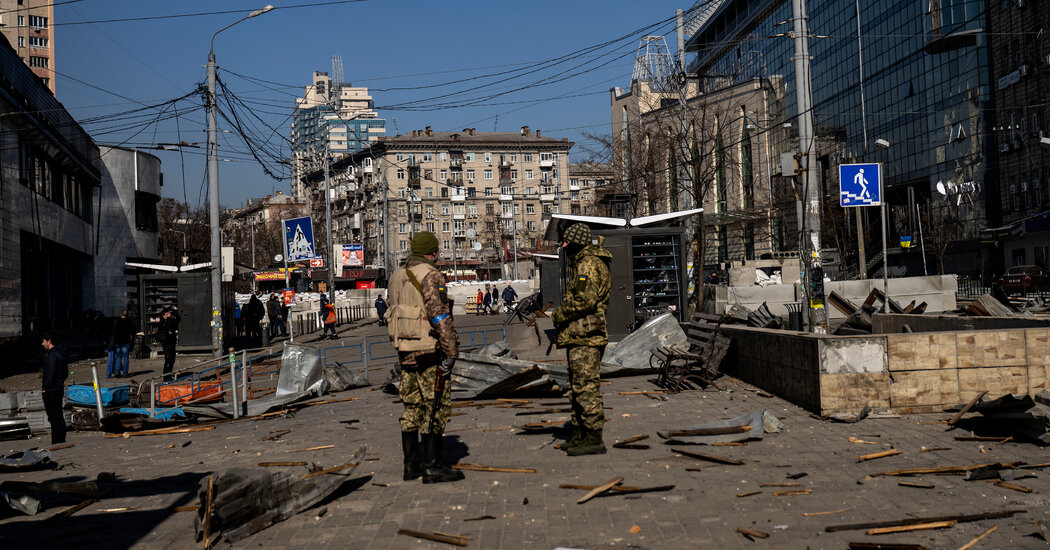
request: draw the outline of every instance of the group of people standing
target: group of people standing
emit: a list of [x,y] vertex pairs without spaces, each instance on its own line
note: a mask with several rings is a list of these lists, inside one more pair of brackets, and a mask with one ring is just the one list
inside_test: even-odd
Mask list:
[[288,335],[287,329],[288,309],[283,300],[275,293],[271,293],[264,305],[262,291],[256,291],[243,306],[238,305],[238,309],[235,314],[239,323],[243,323],[247,347],[258,347],[262,345],[263,319],[267,319],[269,323],[267,330],[270,338]]
[[487,314],[493,314],[498,312],[499,301],[501,297],[505,308],[512,307],[518,296],[512,286],[508,284],[506,288],[502,291],[502,295],[498,297],[496,296],[497,289],[491,288],[487,285],[484,290],[479,289],[476,300],[476,314],[480,315]]
[[[407,481],[422,477],[423,483],[454,482],[464,478],[463,472],[449,468],[442,462],[442,434],[451,415],[450,377],[458,356],[458,336],[454,325],[444,276],[434,264],[438,254],[438,240],[431,232],[422,231],[413,235],[410,259],[390,277],[390,304],[382,300],[383,312],[390,305],[389,317],[397,317],[398,323],[388,324],[388,331],[398,354],[401,368],[399,394],[404,407],[400,420],[404,464],[403,479]],[[557,333],[556,345],[567,350],[569,372],[568,381],[574,428],[573,437],[558,447],[570,456],[606,453],[602,432],[604,421],[603,405],[600,387],[600,361],[608,341],[605,318],[611,287],[610,266],[612,255],[602,247],[601,237],[593,244],[589,227],[583,224],[574,224],[565,231],[562,247],[573,268],[569,286],[560,306],[552,314]],[[492,305],[491,292],[480,293],[479,304],[483,307]],[[517,297],[509,284],[503,298],[509,305]]]

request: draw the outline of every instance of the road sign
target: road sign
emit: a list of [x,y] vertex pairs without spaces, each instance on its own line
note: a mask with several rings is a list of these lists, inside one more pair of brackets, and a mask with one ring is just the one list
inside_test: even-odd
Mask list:
[[291,262],[309,260],[316,258],[313,237],[311,217],[308,216],[284,221],[285,237],[285,241],[287,253],[287,261]]
[[865,206],[876,206],[881,204],[882,181],[881,176],[881,165],[877,163],[869,163],[867,164],[845,164],[839,165],[840,186],[840,206],[846,207]]

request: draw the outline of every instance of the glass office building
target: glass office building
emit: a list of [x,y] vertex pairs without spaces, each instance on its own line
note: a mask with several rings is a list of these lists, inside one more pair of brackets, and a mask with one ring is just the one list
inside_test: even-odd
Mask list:
[[[991,104],[987,48],[982,30],[986,28],[984,1],[943,0],[913,1],[870,0],[860,1],[831,0],[810,3],[808,13],[814,126],[823,187],[837,205],[839,163],[881,161],[890,209],[889,241],[893,249],[901,236],[917,235],[919,220],[936,220],[947,204],[955,206],[963,228],[958,238],[975,242],[979,229],[1000,217],[998,188],[993,173],[995,150],[987,135],[991,122],[985,119]],[[710,92],[748,80],[768,79],[779,87],[779,112],[763,113],[767,125],[782,135],[776,147],[783,153],[798,149],[797,124],[783,131],[797,117],[791,0],[725,0],[687,41],[687,50],[692,53],[689,71],[699,73],[702,91]],[[890,253],[891,262],[922,272],[921,257],[898,248]],[[868,248],[874,252],[878,234],[878,210],[869,207]],[[938,189],[956,194],[946,198]]]

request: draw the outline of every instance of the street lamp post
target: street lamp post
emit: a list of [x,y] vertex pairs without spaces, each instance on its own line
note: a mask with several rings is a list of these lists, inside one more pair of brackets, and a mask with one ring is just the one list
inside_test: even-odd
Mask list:
[[214,49],[214,40],[219,33],[245,20],[273,10],[275,6],[267,4],[264,8],[253,11],[246,16],[216,31],[211,38],[207,69],[208,103],[208,142],[209,210],[211,257],[212,350],[215,357],[219,357],[222,352],[221,295],[221,245],[219,221],[219,197],[216,114],[216,65]]

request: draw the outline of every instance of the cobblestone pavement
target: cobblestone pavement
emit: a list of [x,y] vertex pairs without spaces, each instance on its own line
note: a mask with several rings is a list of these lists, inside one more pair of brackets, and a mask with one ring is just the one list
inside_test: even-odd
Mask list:
[[[602,385],[607,409],[606,444],[638,434],[649,434],[650,449],[609,449],[608,454],[572,458],[552,447],[564,434],[547,432],[530,434],[516,427],[528,422],[565,419],[568,414],[517,415],[566,403],[562,396],[531,397],[527,407],[457,406],[443,446],[449,462],[536,469],[536,474],[469,472],[463,482],[432,485],[402,481],[397,398],[373,389],[356,389],[325,398],[352,400],[307,407],[289,415],[229,422],[203,432],[123,438],[88,432],[70,433],[74,447],[53,452],[60,470],[0,475],[0,481],[91,480],[100,472],[115,472],[124,484],[72,516],[49,524],[47,518],[80,499],[45,500],[48,509],[35,517],[15,516],[0,519],[0,547],[176,548],[195,548],[193,512],[172,512],[173,507],[194,504],[200,479],[229,467],[255,467],[261,461],[306,461],[327,467],[342,464],[359,445],[368,445],[367,457],[335,495],[316,507],[234,544],[232,548],[445,548],[449,546],[396,534],[399,528],[467,535],[470,548],[694,548],[704,545],[720,548],[846,548],[850,541],[921,544],[931,548],[958,548],[994,525],[999,527],[974,548],[1040,548],[1047,544],[1031,535],[1037,520],[1048,521],[1050,482],[1039,469],[1030,470],[1035,477],[1013,481],[1033,490],[1025,493],[960,476],[866,477],[875,473],[906,468],[1021,461],[1031,464],[1047,462],[1046,450],[1029,444],[957,441],[941,422],[950,414],[871,418],[856,424],[828,423],[778,398],[767,398],[736,380],[723,380],[724,391],[687,391],[660,399],[630,392],[656,389],[646,376],[612,379]],[[665,446],[655,432],[727,418],[764,408],[781,419],[786,429],[743,446]],[[860,531],[824,532],[828,525],[1017,509],[1025,511],[1011,518],[962,523],[946,529],[873,536]],[[672,491],[599,497],[583,504],[575,504],[585,491],[559,488],[559,484],[597,485],[620,475],[629,486],[675,485]],[[675,455],[675,447],[744,460],[744,465],[724,465]],[[2,453],[47,446],[46,438],[0,442]],[[859,463],[857,455],[896,448],[902,454]],[[737,532],[740,527],[770,534],[766,539],[749,540]],[[934,486],[920,489],[898,485],[905,480]],[[809,494],[775,496],[775,491],[810,490]],[[278,439],[264,440],[278,430],[292,430]],[[312,451],[289,452],[327,444],[333,447]],[[378,335],[381,326],[358,329]],[[798,483],[798,487],[768,487],[773,484]],[[850,442],[851,436],[870,443]]]

